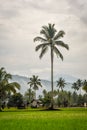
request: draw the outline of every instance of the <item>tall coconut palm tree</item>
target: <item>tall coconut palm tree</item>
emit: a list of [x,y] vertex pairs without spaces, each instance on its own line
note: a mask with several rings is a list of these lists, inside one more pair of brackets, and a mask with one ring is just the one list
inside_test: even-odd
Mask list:
[[35,91],[35,99],[36,97],[36,90],[38,90],[40,85],[41,88],[42,86],[41,81],[38,77],[38,76],[33,75],[30,79],[31,80],[27,83],[30,84],[30,89],[32,87]]
[[64,80],[61,76],[57,82],[57,88],[58,86],[60,90],[61,88],[61,91],[63,91],[63,87],[64,88],[66,84],[65,80]]
[[57,32],[57,31],[54,26],[56,25],[54,24],[48,24],[48,26],[42,26],[42,28],[40,32],[41,35],[43,35],[43,37],[38,36],[34,38],[34,42],[40,41],[42,43],[38,45],[37,45],[35,50],[38,51],[40,48],[41,50],[41,52],[39,57],[42,58],[44,54],[48,51],[48,47],[50,47],[51,59],[51,82],[52,96],[51,107],[53,110],[53,65],[54,53],[58,56],[56,57],[60,57],[63,61],[63,56],[60,51],[59,52],[58,46],[61,47],[66,48],[68,51],[69,47],[69,46],[62,41],[61,40],[62,37],[64,36],[65,32],[61,30],[62,31]]
[[20,85],[16,82],[9,83],[9,79],[12,79],[12,75],[7,73],[3,67],[0,69],[0,111],[1,109],[1,104],[3,103],[1,103],[7,96],[7,95],[9,92],[16,93],[16,90],[19,89],[20,89]]

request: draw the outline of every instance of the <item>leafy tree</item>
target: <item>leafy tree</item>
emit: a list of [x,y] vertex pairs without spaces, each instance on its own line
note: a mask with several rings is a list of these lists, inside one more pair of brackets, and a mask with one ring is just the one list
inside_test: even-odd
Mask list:
[[[53,93],[53,97],[57,96],[58,95],[58,91],[54,90]],[[51,93],[52,93],[52,92],[51,91]]]
[[23,98],[22,94],[18,93],[14,93],[16,94],[10,96],[7,106],[8,104],[8,107],[18,107],[18,108],[22,106],[23,102]]
[[38,36],[34,38],[34,42],[39,41],[42,43],[36,46],[36,50],[37,52],[40,48],[41,50],[41,52],[39,57],[42,58],[45,53],[47,52],[48,48],[49,47],[50,47],[51,59],[51,87],[52,91],[51,100],[51,109],[53,109],[53,67],[54,53],[58,56],[56,57],[60,57],[63,61],[63,56],[60,51],[59,52],[58,46],[65,48],[68,50],[69,48],[69,46],[62,41],[61,40],[62,37],[64,36],[65,32],[61,30],[62,31],[57,32],[57,31],[54,26],[56,25],[54,24],[48,24],[48,26],[42,26],[42,30],[41,28],[40,34],[44,36],[42,37]]
[[57,102],[58,106],[61,107],[59,106],[63,107],[67,107],[68,105],[68,95],[66,91],[60,91],[58,95]]
[[67,93],[68,101],[68,106],[71,106],[72,102],[71,103],[72,98],[72,94],[69,90]]
[[47,93],[47,90],[45,88],[43,91],[44,98]]
[[44,96],[41,101],[43,102],[43,106],[47,107],[48,108],[51,104],[51,94],[53,94],[49,91],[48,93],[44,88],[43,93]]
[[78,96],[76,92],[74,91],[72,95],[72,101],[71,105],[73,106],[77,106],[78,104]]
[[9,79],[13,79],[12,78],[11,74],[7,73],[3,67],[1,68],[0,69],[0,112],[1,110],[2,101],[3,101],[7,98],[7,94],[11,92],[14,93],[16,93],[16,90],[19,89],[20,89],[20,85],[16,82],[9,83]]
[[35,99],[36,97],[36,90],[40,89],[38,88],[39,86],[42,87],[41,81],[38,77],[38,76],[33,75],[30,79],[31,80],[27,83],[30,85],[30,89],[32,87],[35,91]]
[[84,104],[84,100],[82,95],[80,93],[78,96],[78,106],[83,106]]
[[32,88],[30,88],[25,92],[25,96],[29,98],[27,100],[29,103],[30,104],[32,100],[33,100],[35,96],[35,92],[30,89]]
[[64,79],[60,78],[59,79],[57,82],[57,88],[58,86],[61,90],[62,92],[64,87],[65,87],[66,83]]

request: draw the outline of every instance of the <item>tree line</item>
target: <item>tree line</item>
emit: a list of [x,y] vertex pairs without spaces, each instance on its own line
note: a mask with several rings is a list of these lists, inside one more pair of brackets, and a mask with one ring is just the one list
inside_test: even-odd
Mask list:
[[[41,81],[38,76],[32,75],[34,76],[30,77],[29,82],[27,84],[29,85],[29,89],[27,90],[26,91],[24,95],[21,95],[23,94],[17,92],[17,88],[19,91],[21,87],[17,82],[9,82],[9,78],[10,80],[12,77],[12,75],[6,72],[4,68],[0,68],[0,110],[6,106],[9,108],[12,107],[22,108],[29,107],[38,107],[36,103],[36,106],[32,106],[32,101],[34,100],[38,102],[38,101],[42,104],[41,107],[51,108],[51,98],[53,95],[53,105],[56,107],[69,107],[84,106],[84,103],[87,103],[87,81],[85,80],[83,81],[79,79],[76,82],[72,83],[72,89],[74,89],[74,92],[66,91],[64,89],[65,85],[67,85],[66,81],[61,77],[55,82],[57,82],[57,86],[55,86],[59,89],[53,91],[53,94],[52,91],[46,91],[44,88],[42,95],[39,95],[38,99],[36,99],[36,91],[40,88],[38,87],[43,87],[43,84],[42,86]],[[77,90],[81,90],[82,88],[85,92],[85,94],[78,94]]]

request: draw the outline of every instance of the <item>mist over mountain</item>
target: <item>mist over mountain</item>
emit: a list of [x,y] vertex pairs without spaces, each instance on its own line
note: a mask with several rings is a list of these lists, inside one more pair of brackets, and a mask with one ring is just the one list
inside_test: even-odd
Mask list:
[[[16,75],[12,75],[12,79],[11,82],[18,82],[21,86],[21,88],[19,92],[21,92],[23,95],[27,90],[28,89],[30,88],[29,84],[26,84],[29,82],[29,78],[25,76]],[[73,91],[71,88],[73,82],[74,82],[78,79],[72,76],[66,75],[60,74],[62,75],[58,75],[54,76],[54,89],[56,90],[59,88],[57,87],[56,86],[56,82],[61,76],[64,80],[65,78],[66,83],[67,83],[64,89],[65,90],[69,91]],[[46,89],[48,91],[52,90],[51,89],[51,81],[43,79],[41,79],[41,82],[43,87],[41,88],[40,86],[39,89],[36,93],[38,94],[36,95],[41,95],[43,90]]]

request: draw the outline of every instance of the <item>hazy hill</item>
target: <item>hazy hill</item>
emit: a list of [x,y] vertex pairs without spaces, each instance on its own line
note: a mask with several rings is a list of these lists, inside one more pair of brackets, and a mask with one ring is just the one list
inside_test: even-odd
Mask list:
[[[24,94],[26,90],[30,87],[27,83],[29,82],[29,78],[24,76],[14,75],[12,77],[11,83],[12,82],[16,81],[17,82],[21,85],[21,90],[19,91],[23,94]],[[67,75],[57,75],[55,76],[54,77],[54,89],[58,90],[56,89],[58,89],[56,86],[56,82],[60,77],[64,78],[67,83],[67,84],[64,89],[70,91],[71,91],[71,87],[72,83],[76,81],[77,79],[77,78]],[[50,91],[51,89],[51,82],[47,80],[43,79],[41,79],[41,82],[43,86],[42,88],[39,88],[38,92],[37,90],[37,95],[43,94],[42,93],[43,89],[47,89],[45,90]]]

